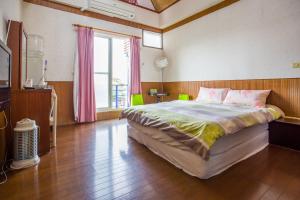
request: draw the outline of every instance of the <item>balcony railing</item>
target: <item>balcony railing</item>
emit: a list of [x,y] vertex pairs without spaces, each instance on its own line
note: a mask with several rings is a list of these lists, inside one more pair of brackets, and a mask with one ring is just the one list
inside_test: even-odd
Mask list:
[[126,84],[116,84],[112,85],[112,107],[115,108],[124,108],[128,107],[129,103],[128,102],[128,85]]

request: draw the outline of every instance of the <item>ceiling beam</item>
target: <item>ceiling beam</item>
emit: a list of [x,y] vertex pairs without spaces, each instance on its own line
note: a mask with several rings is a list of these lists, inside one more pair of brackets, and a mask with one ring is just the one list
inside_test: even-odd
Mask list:
[[152,3],[157,12],[160,13],[167,9],[176,3],[180,1],[181,0],[151,0]]
[[[140,5],[138,4],[132,4],[130,3],[126,0],[118,0],[127,4],[131,4],[130,5],[138,7],[152,12],[157,13],[158,13],[154,8],[154,10]],[[152,3],[152,0],[151,1]]]
[[184,25],[200,18],[210,14],[221,9],[231,5],[241,0],[225,0],[221,2],[206,9],[198,12],[198,13],[195,14],[182,20],[167,27],[162,29],[163,31],[163,33],[170,31]]
[[158,12],[159,13],[161,13],[166,10],[180,1],[181,0],[177,0],[167,6],[165,8]]
[[81,9],[76,7],[52,1],[46,0],[22,0],[25,2],[34,4],[63,11],[72,13],[97,19],[119,24],[132,27],[135,28],[146,30],[154,32],[162,32],[162,29],[143,24],[123,19],[115,17],[112,17],[98,13],[86,10],[85,11],[81,11]]
[[[161,3],[156,3],[156,0],[150,0],[152,4],[154,9],[152,9],[142,6],[138,4],[133,4],[128,2],[128,0],[118,0],[128,4],[141,8],[154,12],[159,14],[160,13],[167,9],[175,4],[181,0],[167,0],[170,1],[172,2],[167,3],[167,5],[163,7],[165,8],[161,9],[160,10],[157,6]],[[165,1],[166,1],[166,0],[162,0]]]
[[157,6],[154,0],[151,0],[151,2],[153,6],[157,13],[158,13],[158,8],[155,6]]
[[162,29],[131,21],[115,17],[112,17],[98,13],[90,11],[83,11],[83,12],[78,8],[60,3],[47,0],[22,0],[25,2],[47,7],[63,11],[72,13],[102,20],[123,25],[128,26],[135,28],[161,33],[162,32],[164,33],[170,31],[202,17],[226,7],[229,6],[234,3],[239,1],[241,0],[224,0],[221,2],[197,13],[193,15]]

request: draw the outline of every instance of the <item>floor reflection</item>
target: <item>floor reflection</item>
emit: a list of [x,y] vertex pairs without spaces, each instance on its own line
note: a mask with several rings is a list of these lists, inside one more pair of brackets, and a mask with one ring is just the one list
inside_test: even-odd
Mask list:
[[221,174],[208,180],[199,180],[188,175],[162,159],[142,145],[127,137],[127,124],[126,120],[111,121],[60,127],[57,134],[57,147],[48,154],[42,157],[39,166],[9,173],[8,182],[0,187],[0,199],[8,200],[13,199],[70,199],[74,200],[89,199],[187,199],[198,199],[203,196],[207,199],[278,199],[286,197],[293,199],[300,199],[300,157],[298,152],[283,149],[271,146],[252,157],[238,164]]
[[[130,165],[126,161],[128,153],[127,128],[127,124],[126,120],[122,120],[112,124],[105,123],[101,124],[97,124],[97,127],[95,135],[94,144],[95,149],[94,154],[94,158],[93,163],[95,172],[93,190],[93,198],[97,198],[107,196],[108,193],[110,197],[114,197],[114,191],[116,191],[122,186],[131,186],[127,181],[129,179],[123,177],[121,173],[122,171],[130,169]],[[105,182],[99,181],[99,178],[106,181]],[[105,174],[105,176],[102,175]]]

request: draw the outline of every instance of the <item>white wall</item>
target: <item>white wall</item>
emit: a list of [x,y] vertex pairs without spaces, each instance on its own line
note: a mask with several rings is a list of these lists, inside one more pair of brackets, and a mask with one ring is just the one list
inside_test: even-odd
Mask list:
[[[27,3],[23,3],[23,19],[26,30],[29,34],[37,34],[44,37],[45,49],[45,57],[48,61],[48,66],[47,77],[48,81],[69,81],[73,80],[73,70],[76,34],[71,24],[82,24],[119,32],[141,36],[142,30],[104,21],[61,11],[45,7]],[[158,50],[146,48],[141,48],[141,64],[142,81],[160,81],[160,73],[153,67],[153,61],[155,57],[161,54],[161,50]]]
[[12,20],[19,21],[21,20],[22,10],[22,0],[0,0],[0,38],[3,42],[4,41],[7,31],[7,20]]
[[170,81],[213,80],[248,79],[275,78],[285,78],[300,77],[300,69],[292,69],[292,63],[296,62],[300,62],[300,0],[242,0],[237,3],[164,34],[164,47],[165,52],[170,59],[171,65],[166,71],[166,80]]
[[[265,78],[285,78],[300,77],[300,69],[292,69],[292,63],[300,61],[300,28],[299,24],[300,12],[300,0],[242,0],[237,3],[164,34],[164,51],[170,59],[170,67],[166,70],[165,79],[169,81],[202,80],[254,79]],[[45,39],[45,57],[48,61],[49,68],[47,73],[49,81],[72,81],[72,76],[76,34],[72,26],[73,22],[141,36],[141,30],[108,22],[82,16],[32,4],[23,3],[23,11],[21,0],[0,0],[0,38],[3,39],[5,32],[7,19],[21,20],[21,13],[23,12],[23,20],[28,33],[43,35]],[[160,81],[160,72],[153,66],[154,58],[163,53],[159,50],[142,47],[141,55],[142,81]],[[173,15],[177,12],[182,2],[186,2],[191,0],[183,0],[161,13],[161,20],[167,19],[162,24],[171,23],[172,20],[176,20]],[[195,7],[183,9],[182,15],[195,12]],[[209,1],[202,1],[201,6],[209,5],[204,3]]]

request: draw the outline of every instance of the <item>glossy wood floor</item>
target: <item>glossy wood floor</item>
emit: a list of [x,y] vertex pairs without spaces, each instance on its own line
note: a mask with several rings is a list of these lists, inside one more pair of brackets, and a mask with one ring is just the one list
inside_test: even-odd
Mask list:
[[100,122],[93,124],[63,127],[58,129],[58,146],[49,154],[42,157],[41,162],[38,166],[9,174],[9,181],[4,185],[0,185],[0,199],[73,199],[170,199],[174,200],[181,199],[189,200],[194,199],[212,200],[225,199],[235,200],[244,199],[300,199],[300,153],[276,147],[269,147],[252,157],[236,165],[220,175],[208,180],[202,180],[191,177],[151,152],[146,148],[131,139],[127,138],[126,121],[120,121]]

